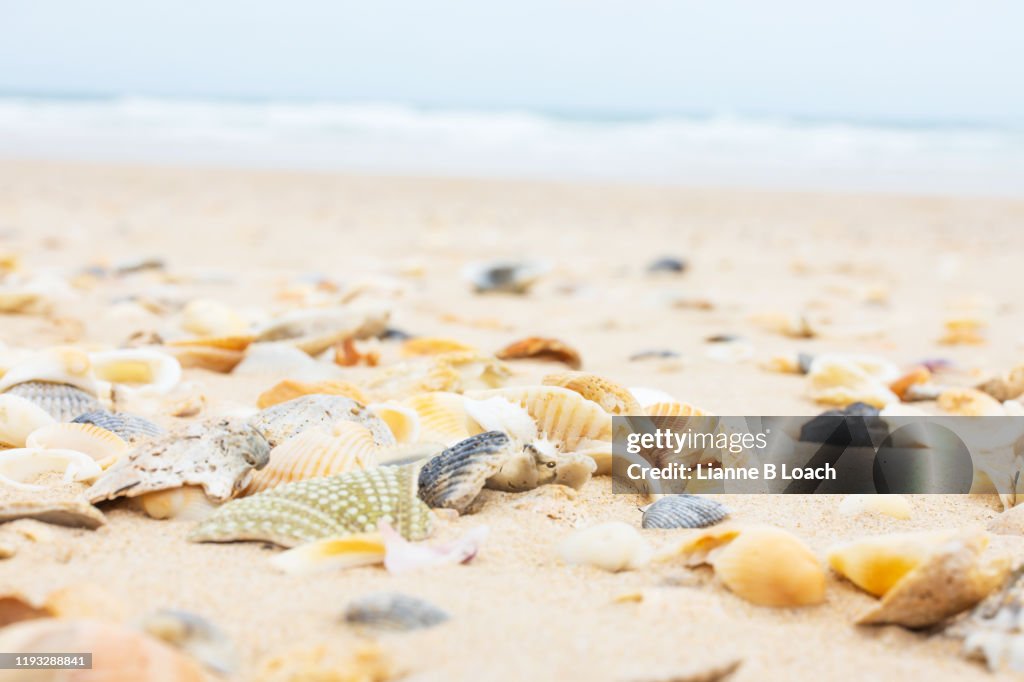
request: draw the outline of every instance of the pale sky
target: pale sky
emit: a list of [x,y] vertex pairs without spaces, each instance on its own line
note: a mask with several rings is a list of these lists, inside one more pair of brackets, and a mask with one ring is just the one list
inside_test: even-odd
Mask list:
[[725,112],[857,118],[1024,123],[1024,3],[1019,0],[859,0],[851,3],[808,0],[512,0],[506,2],[453,0],[0,0],[0,91],[62,92],[194,96],[212,95],[383,101],[449,107],[538,109],[574,113]]

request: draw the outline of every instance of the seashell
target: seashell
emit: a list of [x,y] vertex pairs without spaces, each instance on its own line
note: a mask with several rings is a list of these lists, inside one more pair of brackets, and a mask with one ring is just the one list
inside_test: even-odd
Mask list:
[[307,395],[313,394],[338,395],[346,397],[365,405],[371,402],[358,386],[344,381],[336,381],[304,382],[289,379],[282,381],[260,394],[257,400],[257,406],[262,409]]
[[538,279],[550,270],[550,265],[540,261],[517,261],[499,260],[490,262],[470,263],[463,268],[462,274],[472,285],[476,293],[499,293],[526,294]]
[[47,488],[42,491],[4,490],[0,500],[0,523],[21,519],[33,519],[41,522],[64,526],[95,529],[105,524],[106,519],[100,511],[91,505],[76,491],[72,492],[65,489],[55,489]]
[[391,309],[377,304],[353,305],[343,307],[321,308],[294,311],[277,318],[257,331],[256,342],[286,341],[311,356],[315,356],[348,338],[361,339],[376,337],[386,330]]
[[889,389],[894,393],[902,400],[907,401],[908,395],[912,395],[921,386],[930,382],[932,377],[931,372],[925,367],[919,365],[889,384]]
[[343,367],[353,367],[361,365],[372,367],[378,366],[380,359],[380,354],[377,350],[360,351],[357,347],[355,342],[350,336],[334,346],[334,355],[333,360],[334,364]]
[[573,453],[556,453],[555,458],[556,462],[554,483],[561,486],[567,486],[575,490],[582,488],[584,484],[588,482],[597,470],[597,461],[605,457],[611,458],[610,449],[599,453],[594,449],[586,449]]
[[575,349],[556,339],[540,337],[528,337],[508,345],[496,353],[496,357],[503,360],[530,359],[556,361],[564,364],[575,370],[580,370],[582,363],[579,353]]
[[665,273],[680,274],[686,270],[687,264],[685,260],[677,257],[669,256],[663,256],[649,263],[646,269],[648,273]]
[[501,362],[493,356],[476,352],[464,351],[460,352],[452,352],[431,356],[431,360],[439,369],[447,368],[458,376],[460,390],[474,390],[500,387],[504,385],[506,381],[511,375],[511,371],[506,363]]
[[211,670],[226,675],[234,673],[238,668],[237,655],[233,645],[225,633],[215,625],[201,616],[186,611],[167,609],[162,609],[143,616],[135,625],[140,630],[186,654]]
[[901,495],[895,494],[851,494],[845,498],[838,508],[840,514],[846,516],[857,516],[861,514],[880,514],[903,520],[910,520],[912,508],[908,499]]
[[1019,615],[1021,611],[1021,580],[1024,570],[1017,568],[1000,589],[987,597],[966,616],[946,631],[947,635],[962,637],[964,641],[963,654],[969,658],[984,661],[993,673],[1007,668],[1016,672],[1024,671],[1024,636]]
[[983,332],[986,325],[984,321],[973,317],[960,317],[950,319],[944,322],[944,332],[938,342],[945,345],[980,345],[986,342]]
[[193,530],[189,537],[192,542],[229,542],[247,540],[271,542],[287,548],[320,539],[375,531],[380,521],[389,523],[408,540],[419,540],[428,536],[431,529],[431,511],[416,494],[418,465],[404,465],[353,471],[329,477],[310,479],[282,486],[225,504]]
[[414,410],[418,414],[421,440],[449,444],[454,444],[480,432],[479,426],[468,414],[465,397],[459,394],[438,391],[420,394],[403,400],[402,404]]
[[673,396],[662,390],[643,387],[633,387],[628,389],[637,402],[644,408],[657,403],[674,403],[678,402]]
[[642,528],[659,528],[663,529],[680,528],[700,528],[717,524],[726,518],[730,512],[726,506],[709,498],[686,494],[678,494],[664,497],[642,509]]
[[486,480],[485,487],[508,492],[519,492],[533,489],[545,484],[554,482],[556,477],[557,459],[552,447],[549,451],[544,451],[533,445],[528,445],[518,451],[509,452],[499,470]]
[[212,500],[220,502],[226,500],[245,487],[252,469],[265,467],[269,459],[270,445],[258,431],[240,420],[225,419],[189,424],[151,441],[143,442],[121,458],[96,481],[85,494],[92,503],[122,497],[135,497],[146,493],[198,484]]
[[266,437],[271,446],[275,447],[292,437],[309,428],[319,426],[328,427],[341,420],[353,421],[361,424],[369,429],[377,445],[388,446],[396,444],[394,438],[387,424],[364,406],[349,398],[342,396],[313,394],[304,396],[272,406],[261,411],[250,420],[251,425]]
[[73,386],[93,396],[97,396],[98,388],[94,377],[90,355],[83,350],[73,347],[56,347],[33,355],[9,368],[0,379],[0,392],[6,392],[14,386],[28,382],[43,382]]
[[102,409],[102,405],[93,394],[72,385],[37,381],[30,381],[17,384],[6,391],[4,395],[17,396],[30,401],[45,411],[58,421],[70,421],[84,413]]
[[976,387],[981,391],[1002,402],[1015,399],[1024,394],[1024,365],[1018,365],[1004,375],[989,380]]
[[262,662],[255,682],[296,682],[307,681],[340,682],[383,682],[395,679],[403,674],[392,663],[379,644],[371,642],[340,648],[330,648],[326,645],[293,647]]
[[64,482],[87,482],[96,479],[102,472],[100,466],[88,455],[71,450],[47,450],[36,448],[17,448],[0,451],[0,483],[12,487],[27,491],[43,490],[48,486],[34,483],[37,479],[51,475],[59,475]]
[[475,432],[484,431],[500,431],[521,442],[528,443],[534,440],[537,435],[537,426],[530,414],[520,405],[500,396],[479,400],[468,398],[463,398],[463,404],[466,412],[477,428],[471,430]]
[[640,404],[628,389],[616,383],[596,375],[579,372],[564,372],[545,376],[541,383],[545,385],[558,386],[569,389],[598,404],[607,412],[618,415],[633,415],[642,413]]
[[899,401],[899,397],[888,388],[888,384],[900,378],[900,372],[894,365],[878,358],[864,355],[824,354],[814,357],[807,376],[811,398],[820,403],[844,407],[852,403],[861,402],[880,408]]
[[51,617],[48,609],[30,600],[20,593],[9,593],[0,595],[0,628],[19,622],[36,619]]
[[248,330],[248,325],[244,319],[225,304],[207,299],[195,299],[186,304],[182,310],[181,327],[191,333],[200,336],[232,336],[244,334]]
[[424,361],[395,364],[379,372],[365,384],[365,388],[380,400],[393,399],[402,399],[425,393],[438,392],[454,392],[463,390],[463,379],[458,370],[446,363],[438,362],[436,356]]
[[348,604],[343,615],[345,622],[351,625],[381,630],[406,631],[429,628],[440,624],[450,619],[448,614],[432,604],[419,598],[399,593],[373,593],[359,597]]
[[568,564],[592,566],[609,572],[616,572],[641,568],[648,563],[652,555],[651,548],[634,527],[622,522],[608,522],[575,532],[559,544],[559,551],[562,558]]
[[900,580],[930,556],[939,545],[953,537],[953,533],[946,531],[902,533],[870,537],[839,545],[829,550],[827,560],[832,569],[858,587],[878,597],[883,596]]
[[419,415],[414,409],[398,403],[391,402],[387,403],[374,403],[367,405],[368,409],[387,424],[396,442],[400,444],[417,443],[420,439]]
[[203,348],[228,351],[243,352],[253,343],[255,336],[241,333],[233,335],[204,336],[170,340],[166,344],[172,348]]
[[487,525],[473,527],[461,536],[450,541],[429,545],[424,542],[409,542],[383,521],[380,526],[380,533],[384,540],[386,551],[384,562],[385,567],[390,574],[395,575],[421,569],[451,564],[466,564],[473,560],[479,552],[481,545],[490,532]]
[[662,402],[654,403],[642,408],[642,414],[649,416],[674,417],[693,417],[712,416],[711,413],[696,407],[688,403],[678,402]]
[[182,521],[201,521],[209,517],[219,505],[208,497],[201,487],[192,485],[185,486],[145,493],[133,499],[137,506],[150,517],[156,519],[174,519]]
[[159,437],[165,434],[166,430],[154,423],[142,417],[123,412],[115,413],[104,410],[97,410],[81,414],[73,419],[70,423],[81,424],[92,424],[111,432],[130,444],[136,444],[141,441]]
[[301,350],[285,343],[270,343],[260,342],[249,346],[242,361],[232,370],[232,375],[282,378],[286,377],[297,380],[314,382],[339,378],[344,373],[341,369],[329,363],[318,362]]
[[1019,505],[1008,508],[997,516],[988,524],[987,529],[993,533],[999,535],[1017,535],[1024,536],[1024,505]]
[[378,449],[377,453],[379,465],[394,466],[427,460],[439,454],[445,449],[445,445],[437,442],[427,442],[422,441],[415,443],[407,443]]
[[[47,618],[23,622],[4,628],[0,634],[0,649],[27,655],[61,652],[89,652],[93,655],[92,668],[84,675],[54,671],[44,672],[31,678],[41,680],[172,680],[176,682],[202,682],[207,678],[197,664],[167,645],[139,631],[110,623],[91,620],[62,620]],[[26,679],[22,670],[0,670],[0,682],[13,682]]]
[[92,424],[72,423],[54,423],[35,430],[26,438],[26,448],[74,450],[90,456],[102,468],[107,468],[129,449],[129,444],[112,432]]
[[169,354],[150,348],[134,348],[99,352],[90,354],[94,373],[97,379],[132,390],[142,391],[148,394],[166,394],[178,384],[181,378],[181,366],[177,360]]
[[26,398],[9,394],[0,394],[0,449],[10,447],[25,447],[28,436],[33,432],[40,428],[54,423],[54,419],[49,413]]
[[244,494],[252,494],[271,489],[283,484],[377,466],[377,446],[369,429],[359,423],[342,420],[329,427],[315,427],[307,429],[271,449],[269,465],[254,474]]
[[71,584],[51,592],[47,596],[43,606],[49,615],[55,618],[68,619],[83,618],[117,623],[124,620],[130,608],[124,600],[106,588],[96,583],[84,582]]
[[471,345],[453,339],[438,337],[416,337],[409,339],[402,343],[400,352],[405,357],[411,357],[456,352],[478,352],[476,348]]
[[306,543],[276,555],[270,561],[271,565],[283,572],[294,575],[308,575],[317,572],[363,566],[382,564],[385,560],[386,546],[383,538],[378,532],[352,534],[337,538],[327,538]]
[[445,450],[424,465],[418,475],[418,495],[429,507],[454,509],[460,513],[464,513],[480,493],[488,479],[497,474],[508,457],[509,439],[505,434],[498,432],[486,432],[471,437]]
[[244,351],[199,345],[164,345],[161,350],[176,359],[181,368],[200,369],[221,373],[230,373],[242,362],[246,355]]
[[950,388],[943,391],[938,397],[938,406],[943,410],[953,415],[968,416],[1001,416],[1007,414],[1001,403],[991,396],[976,389],[964,388]]

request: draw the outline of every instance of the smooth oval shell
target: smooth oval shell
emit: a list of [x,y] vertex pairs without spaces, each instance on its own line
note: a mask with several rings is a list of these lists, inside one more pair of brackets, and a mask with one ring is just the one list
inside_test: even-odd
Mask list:
[[121,412],[115,413],[104,410],[97,410],[82,414],[73,419],[71,423],[86,424],[92,424],[115,434],[123,440],[132,444],[162,436],[166,433],[165,429],[149,420],[139,416]]
[[53,423],[33,431],[26,440],[26,446],[30,448],[74,450],[86,454],[95,460],[104,469],[110,466],[129,449],[130,445],[114,433],[93,424],[73,423]]
[[429,628],[441,624],[449,619],[449,614],[430,603],[419,598],[399,593],[373,593],[356,598],[346,606],[343,618],[348,624],[361,627],[397,631],[406,631]]
[[149,348],[134,348],[99,352],[90,354],[95,376],[100,380],[137,390],[158,394],[165,394],[175,387],[181,379],[181,367],[178,361],[169,354]]
[[651,548],[634,527],[622,522],[608,522],[575,532],[560,544],[559,549],[562,558],[566,563],[592,566],[610,572],[615,572],[640,568],[650,560],[652,553]]
[[505,434],[498,432],[486,432],[466,439],[444,451],[427,462],[420,471],[418,477],[418,495],[429,507],[455,509],[461,513],[467,510],[482,490],[487,480],[499,472],[508,456],[509,439]]
[[102,409],[102,405],[93,394],[72,385],[39,381],[30,381],[15,385],[6,391],[5,395],[12,395],[27,399],[47,412],[57,421],[69,421],[86,412]]
[[37,353],[17,363],[0,377],[0,392],[5,392],[14,386],[28,382],[42,382],[74,386],[93,396],[97,395],[98,389],[93,372],[93,368],[89,354],[80,349],[72,347],[56,347]]
[[754,604],[776,607],[790,607],[814,605],[825,601],[825,573],[817,557],[801,540],[784,530],[768,527],[743,529],[738,535],[710,557],[716,575],[727,588],[738,596]]
[[55,423],[54,419],[46,410],[27,399],[19,396],[8,394],[0,394],[0,448],[7,447],[21,447],[25,446],[28,436],[38,429]]
[[181,487],[149,492],[134,498],[135,503],[150,517],[156,519],[174,519],[182,521],[201,521],[207,518],[216,510],[219,505],[208,497],[200,486],[187,485]]
[[558,386],[569,389],[598,404],[608,413],[618,415],[635,415],[642,414],[642,409],[640,404],[628,389],[621,385],[599,376],[582,372],[564,372],[546,376],[541,382],[545,385]]
[[729,514],[728,508],[719,502],[705,497],[686,494],[678,494],[664,497],[643,509],[642,528],[700,528],[713,525],[725,519]]
[[341,420],[348,420],[358,422],[370,430],[377,444],[383,446],[395,445],[395,441],[387,424],[364,406],[349,398],[343,396],[314,394],[303,396],[265,409],[251,418],[250,423],[265,436],[272,446],[276,447],[290,438],[309,428],[319,426],[328,427]]
[[44,490],[45,486],[32,483],[37,479],[48,474],[60,474],[64,481],[90,481],[96,479],[102,472],[100,466],[88,455],[70,450],[47,450],[35,448],[19,448],[0,451],[0,482],[24,490]]

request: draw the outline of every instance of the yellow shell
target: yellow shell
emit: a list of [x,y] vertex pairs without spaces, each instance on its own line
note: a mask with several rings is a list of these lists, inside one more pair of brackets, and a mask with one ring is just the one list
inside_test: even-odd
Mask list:
[[100,467],[105,469],[112,465],[123,454],[131,448],[128,443],[112,432],[92,424],[68,423],[54,423],[35,430],[26,438],[26,446],[32,448],[73,450],[86,454],[94,459]]
[[435,355],[443,353],[467,351],[476,352],[477,348],[454,339],[438,337],[418,337],[406,340],[401,347],[401,354],[406,357],[411,357],[427,355]]
[[861,539],[832,548],[827,555],[828,562],[832,569],[862,589],[876,596],[883,596],[901,579],[929,556],[939,544],[951,537],[952,533],[945,531],[891,534]]
[[167,393],[177,385],[181,377],[181,366],[175,358],[167,353],[148,348],[133,348],[92,353],[90,357],[96,378],[114,384],[120,384],[126,387],[159,394]]
[[194,368],[223,373],[230,373],[245,357],[245,351],[201,345],[169,345],[162,347],[164,351],[175,358],[183,368]]
[[543,385],[557,386],[571,390],[598,404],[607,412],[618,415],[635,415],[642,414],[642,409],[639,403],[628,389],[612,381],[596,375],[582,372],[564,372],[547,375],[542,381]]
[[13,395],[0,395],[0,449],[11,447],[19,448],[24,447],[30,434],[40,428],[56,423],[53,417],[39,406],[24,398]]
[[197,299],[189,302],[182,311],[181,327],[187,331],[200,336],[231,336],[244,334],[248,327],[245,320],[226,305],[217,301],[206,299]]
[[909,500],[904,496],[896,494],[850,494],[840,504],[838,510],[840,514],[847,516],[857,516],[861,514],[880,514],[903,520],[910,519],[912,510]]
[[280,444],[271,451],[269,464],[263,469],[255,472],[244,494],[252,494],[284,484],[307,479],[333,475],[376,466],[378,459],[378,448],[369,429],[355,422],[341,419],[329,428],[320,427],[307,429]]
[[412,409],[419,415],[420,439],[424,441],[437,442],[450,445],[476,434],[482,432],[466,411],[463,395],[447,392],[430,392],[407,398],[401,404]]
[[395,438],[397,444],[417,443],[420,439],[419,414],[408,406],[393,402],[387,403],[373,403],[367,406],[368,409],[382,419],[388,426]]
[[210,499],[200,486],[184,486],[177,488],[150,492],[131,499],[149,516],[155,519],[173,519],[185,521],[201,521],[207,518],[219,505]]
[[329,538],[304,544],[286,551],[273,557],[269,563],[283,572],[295,575],[305,575],[321,571],[384,563],[386,548],[382,536],[378,533],[362,533],[336,538]]
[[650,416],[676,417],[701,416],[711,416],[710,413],[705,411],[690,404],[681,402],[659,402],[647,406],[642,409],[642,414]]
[[364,405],[370,401],[359,387],[349,382],[329,380],[314,382],[305,382],[288,379],[282,381],[260,394],[257,400],[257,406],[262,409],[306,395],[313,394],[341,395],[352,399]]

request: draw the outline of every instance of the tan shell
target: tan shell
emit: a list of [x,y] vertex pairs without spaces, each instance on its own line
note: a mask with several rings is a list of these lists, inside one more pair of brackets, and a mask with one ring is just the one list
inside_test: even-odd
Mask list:
[[73,450],[86,454],[98,463],[100,467],[106,469],[131,448],[129,444],[114,433],[93,424],[77,423],[54,423],[35,430],[26,438],[26,446],[30,448],[57,449]]
[[186,345],[178,346],[168,345],[162,349],[175,358],[183,368],[200,369],[222,373],[230,373],[245,357],[245,351],[198,345]]
[[147,493],[134,498],[136,505],[140,508],[150,517],[156,519],[174,519],[184,521],[201,521],[207,518],[219,505],[208,497],[201,487],[190,485]]
[[242,334],[246,332],[248,326],[245,320],[228,306],[217,301],[206,299],[195,299],[186,304],[182,311],[181,327],[187,331],[200,336],[229,336]]
[[582,363],[580,354],[572,347],[556,339],[540,337],[528,337],[508,345],[496,353],[497,358],[504,360],[527,359],[550,360],[560,362],[575,370],[581,369]]
[[25,446],[29,435],[40,428],[57,423],[47,411],[25,398],[18,396],[0,394],[0,449],[11,447],[19,448]]
[[960,317],[947,320],[944,324],[944,332],[938,342],[946,345],[980,345],[986,342],[983,332],[986,326],[985,321],[972,317]]
[[438,337],[417,337],[404,341],[401,347],[401,354],[406,357],[411,357],[427,355],[435,355],[443,353],[468,351],[469,352],[477,352],[476,348],[469,344],[454,339]]
[[862,589],[876,596],[883,596],[908,573],[918,566],[934,552],[939,545],[953,537],[953,533],[946,531],[902,533],[869,537],[839,545],[829,550],[827,560],[833,570]]
[[342,419],[360,423],[369,428],[378,444],[382,446],[395,445],[394,437],[386,423],[363,405],[345,396],[333,395],[310,394],[266,408],[252,417],[249,422],[265,436],[272,446],[276,446],[307,429],[318,426],[327,427]]
[[257,400],[257,406],[262,409],[306,395],[313,394],[339,395],[347,397],[365,405],[371,402],[359,387],[349,382],[331,380],[316,382],[305,382],[287,379],[282,381],[260,394]]
[[375,443],[371,431],[360,424],[349,421],[339,421],[329,428],[319,427],[308,429],[272,449],[268,466],[254,474],[244,494],[252,494],[273,488],[283,484],[307,479],[332,475],[377,466],[379,446]]
[[446,445],[450,445],[463,440],[482,431],[471,418],[466,410],[463,395],[447,392],[431,392],[418,395],[405,399],[402,404],[412,409],[418,414],[420,429],[420,440],[430,442],[438,442]]
[[106,524],[106,519],[100,511],[88,503],[79,490],[69,485],[46,489],[42,491],[2,490],[0,497],[0,523],[20,519],[34,519],[42,522],[72,527],[94,529]]
[[855,402],[862,402],[880,408],[899,401],[899,397],[889,389],[888,384],[899,378],[900,372],[893,364],[872,356],[839,354],[824,354],[814,357],[807,375],[810,397],[819,403],[844,407]]
[[1024,394],[1024,365],[1018,365],[1008,372],[1006,375],[992,379],[976,387],[980,390],[990,395],[997,400],[1002,401],[1013,400]]
[[564,372],[548,375],[541,381],[545,385],[557,386],[569,389],[598,404],[608,413],[618,415],[636,415],[644,413],[639,403],[628,389],[612,381],[596,375],[580,372]]
[[937,403],[942,410],[951,414],[961,416],[1001,416],[1007,413],[1000,402],[991,396],[977,389],[963,388],[951,388],[945,390],[939,395]]
[[254,340],[256,336],[245,334],[227,336],[203,336],[172,340],[167,342],[167,346],[186,348],[192,347],[224,350],[225,351],[245,351]]
[[688,403],[678,402],[660,402],[649,405],[642,409],[642,413],[651,416],[675,417],[702,416],[712,416],[711,413],[696,407]]

